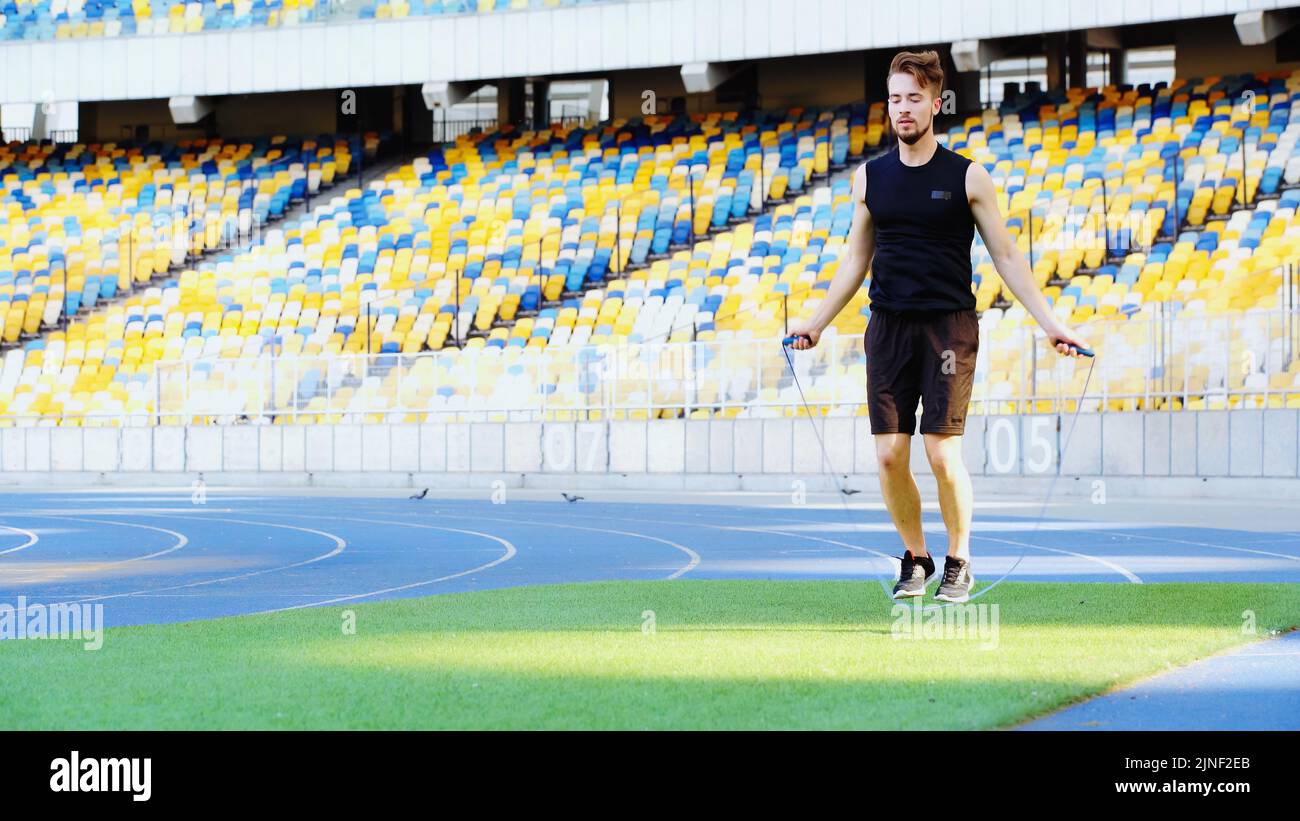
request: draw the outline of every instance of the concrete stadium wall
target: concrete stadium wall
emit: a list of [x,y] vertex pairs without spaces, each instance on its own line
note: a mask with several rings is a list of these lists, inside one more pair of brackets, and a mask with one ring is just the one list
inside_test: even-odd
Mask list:
[[[780,58],[756,62],[754,79],[761,106],[769,108],[832,106],[865,99],[883,99],[885,92],[885,67],[867,76],[868,52],[841,53]],[[720,91],[686,94],[679,66],[610,72],[610,112],[613,117],[638,117],[642,115],[645,90],[653,91],[658,99],[658,112],[669,113],[672,97],[684,97],[688,113],[739,110],[744,107],[739,101],[720,101]]]
[[[10,428],[0,431],[0,485],[144,484],[204,477],[206,481],[247,485],[406,486],[468,487],[502,480],[514,486],[784,488],[794,479],[806,480],[809,491],[835,488],[824,470],[817,432],[807,419],[672,420],[544,423],[534,422],[392,425],[70,428]],[[1256,480],[1259,487],[1300,497],[1300,410],[1239,410],[1220,411],[1082,414],[1060,462],[1062,477],[1111,477],[1128,480],[1171,479],[1168,488],[1213,480]],[[964,443],[968,467],[974,476],[990,480],[1049,480],[1070,429],[1070,417],[1041,416],[971,417]],[[864,416],[825,419],[824,437],[831,470],[842,476],[871,476],[877,472],[869,422]],[[921,442],[915,440],[912,457],[918,477],[930,473]],[[1064,482],[1083,493],[1088,483]]]
[[0,103],[37,103],[48,99],[87,101],[221,95],[555,75],[842,52],[1200,18],[1294,4],[1272,0],[968,0],[706,0],[633,0],[578,8],[542,8],[510,12],[329,23],[198,33],[0,43]]
[[1169,29],[1175,49],[1175,69],[1178,77],[1196,77],[1257,72],[1263,70],[1292,70],[1300,66],[1298,61],[1278,60],[1278,42],[1274,41],[1261,45],[1243,46],[1231,27],[1231,20],[1215,19],[1183,21]]

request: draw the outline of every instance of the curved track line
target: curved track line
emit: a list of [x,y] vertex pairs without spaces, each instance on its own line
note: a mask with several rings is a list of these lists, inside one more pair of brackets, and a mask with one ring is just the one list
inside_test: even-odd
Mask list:
[[347,521],[365,522],[448,531],[481,537],[495,541],[505,547],[505,553],[493,561],[462,571],[435,578],[353,595],[336,597],[324,600],[257,612],[256,614],[266,614],[326,605],[400,591],[433,584],[484,571],[510,560],[518,554],[515,546],[508,540],[486,533],[475,531],[421,524],[382,520],[354,518],[348,517]]
[[47,517],[96,524],[111,524],[146,529],[164,533],[175,537],[178,541],[172,547],[149,554],[120,560],[97,563],[93,566],[97,568],[114,566],[155,558],[175,552],[185,547],[189,542],[188,537],[179,532],[164,528],[132,522],[79,518],[81,517]]
[[[706,528],[718,530],[760,532],[827,543],[857,551],[871,553],[883,558],[897,561],[897,558],[881,551],[827,538],[766,528],[747,526],[716,525],[703,522],[694,522],[673,520],[673,524],[681,526]],[[647,519],[628,517],[619,517],[619,521],[636,522],[662,525],[664,520]],[[780,520],[793,524],[809,524],[805,520]],[[542,523],[571,527],[579,527],[574,525],[558,525],[558,523]],[[508,519],[524,523],[535,523],[522,520]],[[634,534],[646,538],[657,538],[639,534]],[[479,518],[466,514],[465,518]],[[459,516],[462,514],[449,514]]]
[[767,528],[734,526],[712,525],[701,523],[679,523],[716,529],[749,532],[759,532],[821,542],[839,546],[862,552],[870,553],[890,561],[896,564],[900,559],[882,551],[845,542],[811,535]]
[[[1054,547],[1050,547],[1011,539],[1003,539],[972,534],[970,539],[979,539],[985,542],[997,542],[1055,553],[1095,562],[1121,575],[1136,585],[1145,585],[1143,579],[1120,564],[1101,557]],[[1294,561],[1300,561],[1300,556],[1243,547],[1232,547],[1225,544],[1214,544],[1207,542],[1191,542],[1191,540],[1130,534],[1112,530],[1099,530],[1099,533],[1107,533],[1130,539],[1153,539],[1196,546],[1222,549],[1247,553],[1258,553],[1265,556],[1273,556]],[[864,548],[831,539],[818,539],[820,541],[869,552],[873,552],[890,560],[897,565],[898,557],[869,548]],[[676,521],[672,524],[693,527],[717,527],[724,530],[762,530],[754,527],[707,525],[702,522]],[[789,524],[822,524],[840,526],[833,522],[812,522],[785,517],[780,517],[778,521],[789,522]],[[780,533],[789,537],[808,538],[806,535],[766,529],[766,533]],[[635,521],[648,522],[652,520],[636,520],[636,518],[625,518],[619,521]]]
[[469,518],[544,526],[560,527],[632,537],[656,542],[667,545],[685,554],[688,558],[688,563],[667,576],[664,580],[671,580],[679,578],[697,567],[701,561],[700,554],[693,549],[677,542],[646,534],[630,531],[541,521],[513,519],[509,518],[473,516]]
[[[681,526],[700,527],[718,530],[761,532],[831,544],[858,551],[870,553],[896,562],[897,558],[880,551],[830,539],[804,534],[754,527],[715,525],[702,522],[688,522],[675,520],[671,523]],[[698,565],[700,561],[699,554],[689,548],[660,538],[630,531],[618,531],[552,522],[542,522],[504,517],[482,517],[472,514],[438,514],[461,518],[492,518],[497,521],[504,521],[513,523],[565,527],[626,535],[668,543],[686,551],[693,557],[693,562],[667,578],[673,580]],[[618,521],[636,522],[662,525],[664,520],[657,520],[628,517],[620,517]]]
[[87,563],[91,569],[100,569],[158,557],[180,550],[188,544],[189,540],[184,534],[169,529],[132,522],[92,519],[62,515],[25,514],[37,518],[82,522],[94,524],[106,524],[151,530],[169,535],[176,539],[176,544],[165,549],[144,555],[118,560]]
[[972,534],[969,538],[1003,543],[1076,557],[1097,563],[1123,576],[1134,584],[1143,584],[1142,579],[1124,567],[1101,557],[1072,551],[993,537],[979,536]]
[[[898,557],[870,548],[860,546],[837,540],[767,528],[736,526],[712,525],[700,522],[674,521],[677,525],[735,531],[760,532],[821,542],[875,555],[888,560],[897,572]],[[1123,576],[1133,584],[1143,584],[1141,578],[1124,568],[1103,558],[1077,552],[985,536],[976,536],[972,534],[971,538],[1005,543],[1027,548],[1073,556],[1098,563]],[[623,517],[619,521],[637,521],[655,524],[655,520],[649,520]]]
[[14,553],[30,547],[39,541],[39,536],[34,532],[21,528],[0,524],[0,528],[24,535],[28,536],[28,541],[17,547],[0,550],[0,555],[4,555]]
[[1147,539],[1187,545],[1208,547],[1223,550],[1269,556],[1300,562],[1300,556],[1282,553],[1210,543],[1148,535],[1138,535],[1113,531],[1111,533],[1131,539]]
[[[713,525],[708,523],[674,519],[673,523],[681,526],[706,528],[720,530],[760,532],[820,542],[874,555],[889,561],[897,574],[898,557],[878,550],[837,540],[769,528],[746,526]],[[1031,549],[1071,556],[1096,563],[1122,576],[1132,584],[1144,584],[1143,580],[1137,575],[1121,565],[1094,555],[1011,540],[971,534],[971,538],[1002,543]],[[619,521],[659,524],[663,521],[631,517],[619,517]],[[498,516],[498,521],[509,521],[524,524],[537,524],[537,522]],[[809,524],[807,520],[783,518],[776,520],[793,524]],[[466,518],[484,518],[468,514],[440,514]],[[575,527],[580,526],[555,523],[544,523],[558,526]],[[640,534],[643,538],[655,538]],[[828,524],[839,524],[832,522],[824,522]]]
[[[698,566],[701,560],[700,555],[690,547],[666,539],[635,532],[551,522],[500,517],[483,516],[475,514],[438,514],[461,518],[469,518],[479,521],[498,521],[515,524],[542,526],[559,527],[628,536],[658,542],[672,547],[686,554],[689,559],[688,563],[665,578],[669,580],[678,578]],[[277,513],[266,511],[259,515],[300,516],[304,514]],[[347,520],[347,517],[312,517],[340,520]],[[400,520],[383,520],[397,524]]]
[[269,573],[278,572],[333,558],[346,550],[347,543],[344,539],[326,531],[303,527],[266,522],[212,517],[205,517],[203,521],[223,521],[235,523],[273,527],[310,533],[323,536],[334,541],[336,545],[334,549],[326,553],[301,561],[286,565],[213,579],[209,579],[178,585],[75,599],[62,603],[80,603],[140,595],[145,595],[239,580]]
[[[673,523],[683,526],[698,527],[720,530],[744,532],[756,532],[814,541],[846,548],[851,550],[873,554],[889,561],[893,564],[898,564],[898,558],[881,551],[837,540],[805,534],[767,528],[744,526],[713,525],[701,522],[682,522],[678,521]],[[635,519],[624,518],[623,521],[636,521],[644,523],[660,523],[655,520]]]
[[[890,561],[896,567],[899,561],[898,557],[873,549],[851,544],[846,542],[767,528],[713,525],[697,522],[676,521],[675,524],[726,530],[762,532],[823,542],[877,555]],[[1076,557],[1098,563],[1123,576],[1133,584],[1143,584],[1141,578],[1122,566],[1100,557],[1076,552],[993,537],[979,536],[972,534],[970,538],[998,542]],[[622,518],[621,521],[631,521],[652,522],[652,520]]]

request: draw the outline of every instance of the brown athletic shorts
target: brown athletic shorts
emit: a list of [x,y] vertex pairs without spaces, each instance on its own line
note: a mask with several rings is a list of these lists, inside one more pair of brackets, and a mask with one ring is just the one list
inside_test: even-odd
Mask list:
[[866,359],[868,408],[872,433],[915,433],[918,400],[923,403],[920,433],[963,434],[971,394],[979,342],[978,316],[974,310],[927,314],[906,314],[873,307],[864,338]]

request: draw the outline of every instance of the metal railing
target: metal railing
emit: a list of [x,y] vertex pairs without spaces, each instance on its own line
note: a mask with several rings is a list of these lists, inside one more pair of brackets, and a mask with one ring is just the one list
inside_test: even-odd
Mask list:
[[[494,117],[484,118],[455,118],[443,119],[435,116],[433,123],[434,141],[438,143],[450,143],[462,136],[478,131],[486,133],[496,132],[504,124]],[[590,126],[599,119],[592,115],[567,114],[550,118],[549,123],[567,128]],[[534,130],[534,126],[530,121],[515,124],[518,131]]]
[[[425,421],[534,421],[541,420],[797,416],[807,413],[799,392],[800,386],[814,415],[857,415],[865,412],[865,356],[860,333],[837,333],[832,327],[814,350],[789,352],[800,384],[796,387],[778,339],[629,342],[615,345],[475,347],[405,354],[273,355],[269,348],[256,357],[207,356],[159,363],[127,408],[115,413],[65,406],[61,417],[40,416],[10,404],[11,413],[0,417],[0,426],[101,425],[281,424]],[[1071,412],[1081,403],[1085,411],[1300,407],[1300,317],[1292,300],[1286,310],[1248,312],[1239,316],[1178,316],[1156,307],[1142,314],[1092,321],[1081,328],[1098,354],[1086,395],[1082,394],[1090,361],[1058,356],[1034,326],[1006,328],[987,321],[977,360],[970,412],[977,415]],[[0,375],[0,390],[12,392],[17,372]],[[384,338],[377,327],[374,345]]]
[[[0,143],[9,142],[27,142],[33,140],[33,128],[24,126],[6,127],[0,130]],[[78,131],[74,129],[61,129],[47,132],[44,140],[58,144],[72,144],[78,141]]]

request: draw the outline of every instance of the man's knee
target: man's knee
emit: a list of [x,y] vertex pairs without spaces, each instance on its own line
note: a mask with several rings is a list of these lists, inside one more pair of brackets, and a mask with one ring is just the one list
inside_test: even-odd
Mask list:
[[908,468],[910,460],[910,446],[906,438],[899,437],[891,441],[879,443],[877,449],[878,464],[880,471],[890,473]]
[[926,442],[927,457],[934,475],[938,477],[958,475],[963,468],[960,436],[953,435],[940,438],[927,437]]

